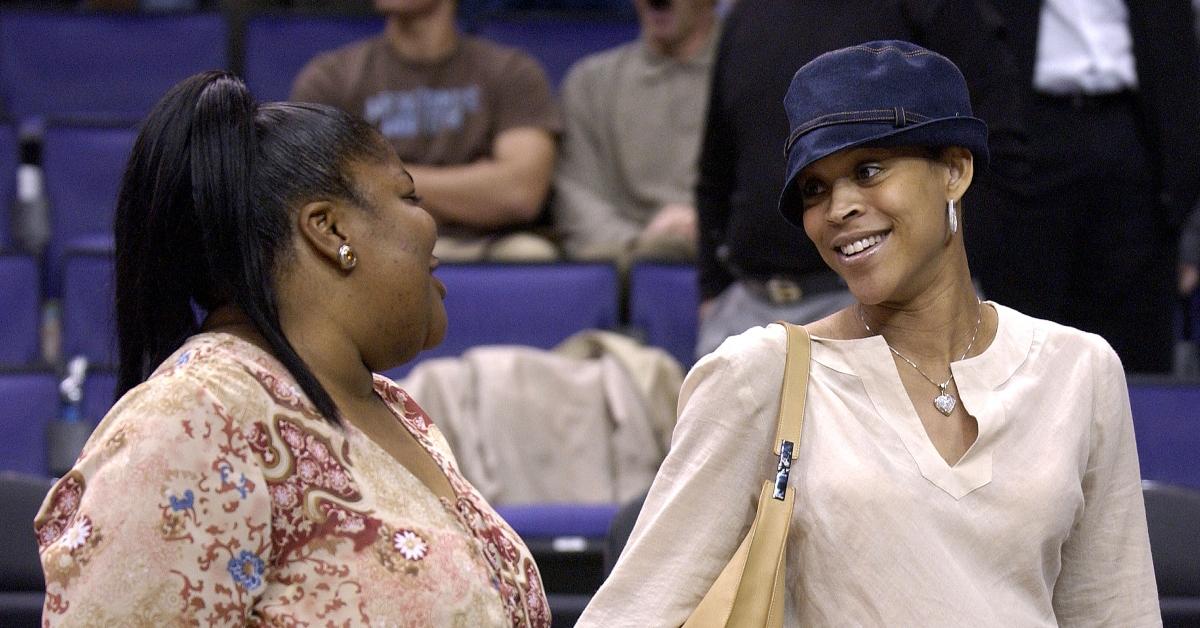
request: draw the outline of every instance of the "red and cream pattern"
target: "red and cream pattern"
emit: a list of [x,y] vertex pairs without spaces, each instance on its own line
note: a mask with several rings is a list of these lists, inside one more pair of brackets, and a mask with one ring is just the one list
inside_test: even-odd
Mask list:
[[439,499],[399,463],[352,426],[337,428],[321,419],[280,364],[257,348],[225,334],[202,334],[192,339],[145,383],[124,397],[100,424],[74,469],[60,480],[47,497],[35,523],[48,588],[43,625],[238,625],[549,626],[550,618],[538,571],[522,541],[460,474],[442,436],[417,405],[388,379],[377,376],[376,391],[441,467],[457,497],[455,504]]

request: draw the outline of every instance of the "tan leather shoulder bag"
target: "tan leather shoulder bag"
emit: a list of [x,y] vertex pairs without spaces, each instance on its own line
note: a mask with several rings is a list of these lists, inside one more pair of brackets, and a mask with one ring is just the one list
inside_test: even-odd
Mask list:
[[748,627],[781,628],[784,614],[786,545],[796,491],[788,485],[791,462],[797,457],[804,416],[804,407],[810,370],[811,340],[804,327],[782,322],[787,331],[788,344],[774,449],[779,458],[775,478],[765,480],[759,498],[754,522],[737,550],[686,622],[683,628],[702,628]]

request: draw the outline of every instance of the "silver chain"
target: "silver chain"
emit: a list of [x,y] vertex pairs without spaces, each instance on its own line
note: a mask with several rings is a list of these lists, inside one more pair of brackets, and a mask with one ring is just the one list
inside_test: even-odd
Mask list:
[[[880,337],[884,339],[885,343],[891,352],[903,360],[911,366],[930,383],[938,388],[944,394],[949,384],[954,378],[953,372],[951,371],[949,378],[942,383],[938,383],[930,377],[912,360],[902,354],[893,347],[887,341],[880,332]],[[977,318],[972,335],[966,349],[957,361],[963,360],[969,353],[976,339],[981,323],[981,314],[982,310],[977,301]],[[875,333],[866,321],[862,305],[859,304],[857,310],[858,318],[866,330],[870,333]]]

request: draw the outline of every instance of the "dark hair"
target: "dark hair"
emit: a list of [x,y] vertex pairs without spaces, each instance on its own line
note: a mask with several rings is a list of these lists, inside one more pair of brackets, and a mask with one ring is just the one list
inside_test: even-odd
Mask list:
[[389,152],[383,139],[365,122],[336,109],[320,105],[291,103],[256,104],[243,82],[229,72],[213,71],[194,75],[170,89],[145,120],[124,173],[115,213],[116,277],[116,316],[119,351],[118,397],[141,382],[199,328],[194,307],[209,311],[223,304],[234,304],[247,316],[322,415],[338,424],[337,406],[283,334],[279,320],[273,272],[280,259],[290,251],[291,208],[319,197],[361,201],[346,170],[351,162],[385,159]]

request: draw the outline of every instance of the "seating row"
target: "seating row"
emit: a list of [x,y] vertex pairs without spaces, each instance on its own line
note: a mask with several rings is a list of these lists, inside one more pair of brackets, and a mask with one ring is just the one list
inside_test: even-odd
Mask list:
[[[174,14],[131,14],[0,11],[0,98],[8,115],[21,119],[45,117],[141,118],[171,85],[200,70],[233,67],[227,54],[231,30],[223,16],[216,13]],[[245,26],[243,67],[246,80],[260,101],[286,99],[293,76],[315,54],[382,31],[382,19],[375,15],[349,16],[286,14],[254,15]],[[638,24],[630,18],[606,19],[571,13],[550,15],[511,14],[496,16],[467,24],[479,35],[527,50],[542,62],[556,86],[571,63],[582,56],[636,38]]]
[[[582,329],[621,329],[618,277],[614,266],[598,263],[558,263],[550,264],[443,264],[436,273],[448,288],[445,304],[450,321],[446,339],[441,346],[421,354],[421,358],[458,355],[470,347],[485,344],[519,344],[548,349]],[[113,322],[113,260],[109,250],[76,249],[65,254],[61,303],[63,357],[82,355],[97,365],[115,364],[115,328]],[[685,366],[690,364],[694,345],[698,296],[693,266],[641,263],[632,270],[629,303],[631,329],[651,345],[662,347]],[[0,305],[0,364],[28,364],[38,359],[38,275],[36,266],[27,256],[0,256],[0,289],[8,296]],[[388,373],[396,378],[406,374],[411,364]]]
[[[1130,378],[1129,387],[1142,475],[1144,479],[1200,488],[1200,463],[1195,454],[1200,447],[1200,384],[1135,378]],[[0,371],[0,432],[6,436],[0,440],[0,469],[39,474],[47,473],[45,432],[47,423],[58,415],[60,407],[56,375],[49,371]],[[106,413],[112,402],[115,380],[110,370],[91,373],[85,382],[83,415],[96,421]],[[547,528],[541,531],[545,536],[557,536],[562,532]]]
[[11,222],[10,209],[15,199],[17,166],[18,162],[18,145],[15,128],[11,125],[5,124],[0,124],[0,251],[6,250],[13,242],[9,231]]
[[[43,277],[46,295],[60,295],[63,253],[69,248],[104,246],[111,241],[111,223],[121,175],[136,136],[135,123],[174,82],[201,69],[229,66],[225,53],[228,34],[223,17],[217,14],[152,15],[0,11],[0,105],[11,117],[43,119],[42,162],[51,224]],[[285,100],[295,73],[315,54],[381,31],[382,23],[377,16],[266,14],[251,18],[245,28],[245,77],[259,100]],[[556,85],[572,62],[587,54],[636,38],[636,22],[625,20],[595,20],[573,15],[501,17],[480,22],[476,30],[480,35],[525,49],[541,60]],[[12,124],[0,125],[0,251],[15,244],[8,231],[18,152],[17,132]]]

